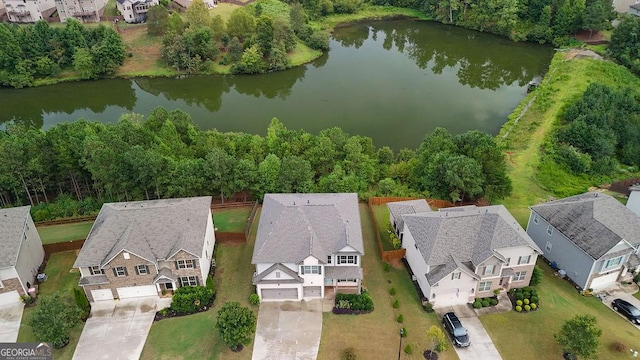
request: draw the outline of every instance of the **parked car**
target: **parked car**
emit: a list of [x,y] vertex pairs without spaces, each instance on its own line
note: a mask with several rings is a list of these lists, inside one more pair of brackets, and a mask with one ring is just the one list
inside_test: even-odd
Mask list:
[[612,302],[612,308],[622,314],[629,319],[632,323],[640,325],[640,310],[636,307],[630,303],[624,300],[620,299],[614,299]]
[[467,331],[464,327],[459,319],[454,312],[449,312],[444,315],[442,320],[444,328],[448,332],[452,339],[454,345],[460,347],[465,347],[470,345],[469,337]]

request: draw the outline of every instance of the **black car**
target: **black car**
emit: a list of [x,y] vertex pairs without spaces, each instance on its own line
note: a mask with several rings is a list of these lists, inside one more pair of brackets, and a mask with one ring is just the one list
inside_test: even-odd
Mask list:
[[632,323],[640,325],[640,310],[630,303],[624,300],[620,299],[616,299],[612,301],[612,308],[622,314],[629,319]]
[[463,326],[459,319],[454,312],[447,312],[443,317],[443,325],[446,330],[452,338],[454,345],[460,347],[465,347],[470,345],[469,337],[467,331]]

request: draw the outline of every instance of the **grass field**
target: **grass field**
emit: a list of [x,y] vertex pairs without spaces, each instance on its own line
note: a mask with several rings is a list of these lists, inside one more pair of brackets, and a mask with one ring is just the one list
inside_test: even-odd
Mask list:
[[43,244],[48,244],[71,241],[86,238],[93,224],[92,220],[87,222],[67,224],[37,227],[37,229]]
[[[254,226],[250,237],[246,243],[239,245],[216,244],[216,257],[217,267],[214,281],[217,293],[213,308],[208,311],[188,316],[162,320],[153,324],[142,353],[141,359],[230,359],[248,360],[252,357],[253,345],[246,346],[241,352],[235,353],[228,349],[221,340],[215,327],[216,312],[225,302],[232,301],[238,302],[243,306],[251,306],[248,301],[249,295],[253,293],[252,277],[255,267],[250,264],[257,230],[257,226]],[[252,308],[257,314],[258,306]]]
[[243,208],[235,208],[220,210],[216,210],[212,212],[213,214],[214,224],[216,231],[225,232],[244,232],[252,209],[251,207],[247,207]]
[[[432,345],[425,334],[431,325],[439,325],[439,321],[435,313],[429,314],[423,311],[415,288],[407,271],[401,266],[392,266],[389,272],[384,272],[384,266],[377,249],[372,220],[369,215],[365,204],[360,204],[360,213],[362,224],[365,253],[363,263],[364,279],[363,284],[368,290],[373,298],[375,309],[372,313],[364,315],[337,315],[330,313],[323,313],[323,326],[318,359],[339,359],[343,349],[353,347],[358,359],[377,360],[397,359],[399,344],[399,329],[405,327],[408,335],[402,342],[403,350],[407,344],[411,344],[412,354],[401,353],[401,359],[424,359],[422,353]],[[440,354],[439,359],[444,360],[459,359],[452,348]],[[405,322],[401,325],[395,320],[402,313]],[[400,305],[398,309],[393,309],[392,304],[397,299]],[[389,294],[390,288],[395,288],[397,292],[394,297]]]
[[[70,251],[52,254],[45,268],[45,272],[48,276],[47,281],[39,285],[39,296],[50,295],[57,291],[65,292],[71,298],[73,298],[73,288],[76,287],[80,276],[79,272],[71,270],[74,262],[77,256],[75,251]],[[84,326],[84,322],[80,322],[71,332],[70,343],[65,347],[59,350],[54,350],[53,355],[55,359],[71,359]],[[20,331],[18,337],[18,342],[40,342],[35,337],[30,326],[27,324],[27,320],[37,307],[30,307],[24,309]]]
[[565,321],[578,314],[588,314],[596,317],[598,325],[603,331],[600,349],[599,360],[621,359],[630,357],[628,349],[622,354],[614,352],[610,348],[614,342],[619,341],[629,348],[638,349],[638,337],[640,333],[630,322],[614,313],[595,297],[589,296],[580,296],[574,288],[567,281],[553,275],[553,270],[545,263],[539,260],[538,265],[544,273],[542,283],[537,287],[540,298],[540,307],[538,311],[525,314],[513,311],[501,314],[484,315],[479,318],[504,359],[536,360],[541,359],[560,359],[562,352],[560,345],[553,339],[553,333],[557,332]]
[[387,251],[390,250],[394,250],[392,242],[390,238],[389,229],[391,229],[390,221],[389,216],[389,211],[386,205],[375,205],[377,206],[372,206],[374,214],[376,218],[376,222],[381,239],[383,250]]

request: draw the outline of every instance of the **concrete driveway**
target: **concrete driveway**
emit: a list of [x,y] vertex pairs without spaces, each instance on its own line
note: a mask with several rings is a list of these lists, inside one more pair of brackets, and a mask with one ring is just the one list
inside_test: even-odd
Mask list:
[[290,301],[280,302],[264,302],[260,304],[252,360],[316,360],[318,351],[322,328],[322,300],[317,300],[297,302]]
[[[471,345],[465,348],[454,347],[455,350],[460,360],[502,360],[500,355],[476,314],[470,306],[466,305],[460,305],[458,306],[451,306],[435,309],[441,321],[443,314],[451,311],[455,312],[458,317],[468,332]],[[450,337],[443,328],[448,337]]]
[[612,301],[618,298],[627,301],[635,306],[640,310],[640,300],[634,297],[632,294],[625,291],[619,287],[614,287],[598,293],[598,294],[607,296],[603,302],[614,312],[618,315],[626,320],[637,328],[640,329],[639,325],[634,324],[630,321],[623,315],[616,311],[612,307]]
[[164,299],[156,297],[145,297],[112,301],[112,300],[99,301],[92,304],[91,316],[86,323],[73,356],[73,360],[98,359],[117,359],[121,360],[128,359],[137,360],[140,356],[157,310],[167,307],[170,303],[170,298]]
[[2,305],[0,307],[0,343],[13,343],[17,342],[24,306],[23,302],[15,302],[17,303]]

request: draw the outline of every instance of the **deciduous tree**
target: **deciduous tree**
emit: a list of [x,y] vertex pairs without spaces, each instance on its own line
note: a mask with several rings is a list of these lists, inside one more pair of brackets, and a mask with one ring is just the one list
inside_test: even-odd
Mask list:
[[235,302],[226,302],[220,309],[217,314],[216,321],[216,326],[221,338],[226,345],[233,350],[237,350],[243,346],[250,343],[256,328],[257,321],[254,313],[248,307],[241,307],[239,303]]
[[595,317],[590,315],[577,315],[565,322],[559,332],[554,334],[554,338],[558,341],[565,351],[574,354],[580,358],[589,359],[597,359],[600,342],[599,339],[602,334],[602,330],[597,327],[597,322]]

